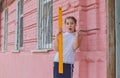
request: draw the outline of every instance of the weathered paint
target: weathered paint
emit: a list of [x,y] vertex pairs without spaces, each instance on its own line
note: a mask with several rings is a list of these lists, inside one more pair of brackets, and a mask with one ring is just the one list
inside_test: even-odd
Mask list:
[[[87,29],[100,28],[100,30],[96,31],[92,31],[86,34],[88,35],[84,36],[83,40],[81,44],[81,48],[78,49],[76,54],[76,58],[74,70],[74,78],[107,78],[107,64],[106,66],[107,60],[106,56],[107,52],[107,38],[106,29],[107,24],[106,19],[106,0],[54,0],[53,7],[53,35],[55,34],[58,27],[58,16],[57,18],[58,11],[58,7],[62,5],[63,13],[63,19],[68,16],[71,15],[75,16],[78,22],[76,28],[78,29],[82,29],[86,30]],[[50,51],[46,53],[42,52],[43,53],[32,53],[30,52],[37,49],[37,36],[37,31],[36,33],[37,27],[37,0],[24,0],[24,19],[23,17],[24,23],[24,39],[23,50],[18,53],[13,53],[13,52],[15,48],[15,39],[16,19],[16,0],[15,1],[11,3],[8,7],[9,16],[8,21],[8,48],[7,52],[0,52],[0,78],[53,78],[53,61],[55,53],[54,51]],[[2,37],[3,28],[4,20],[3,22],[4,16],[4,10],[1,15],[1,39]],[[66,30],[63,22],[63,31],[65,31]]]

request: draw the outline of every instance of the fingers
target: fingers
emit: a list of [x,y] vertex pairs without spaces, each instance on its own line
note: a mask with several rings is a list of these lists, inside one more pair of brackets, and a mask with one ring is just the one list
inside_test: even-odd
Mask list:
[[62,29],[58,29],[58,32],[61,33],[62,33]]
[[58,34],[62,33],[62,29],[58,29],[56,35],[60,35]]
[[79,35],[80,31],[81,30],[77,30],[76,33],[76,35]]

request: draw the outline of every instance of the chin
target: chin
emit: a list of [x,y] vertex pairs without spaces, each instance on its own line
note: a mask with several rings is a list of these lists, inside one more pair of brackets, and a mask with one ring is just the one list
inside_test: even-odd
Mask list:
[[73,33],[75,31],[69,31],[67,32]]

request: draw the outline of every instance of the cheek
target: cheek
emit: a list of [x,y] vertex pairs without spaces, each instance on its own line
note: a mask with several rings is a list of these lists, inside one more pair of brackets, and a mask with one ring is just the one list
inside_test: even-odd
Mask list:
[[70,26],[66,25],[66,29],[67,28]]
[[70,27],[68,25],[64,25],[66,26],[64,27],[68,29]]
[[75,29],[75,25],[73,25],[72,28]]

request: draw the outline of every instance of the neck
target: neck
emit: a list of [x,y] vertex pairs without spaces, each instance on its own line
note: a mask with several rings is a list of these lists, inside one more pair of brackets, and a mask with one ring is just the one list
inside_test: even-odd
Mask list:
[[75,33],[72,31],[66,31],[69,33]]

